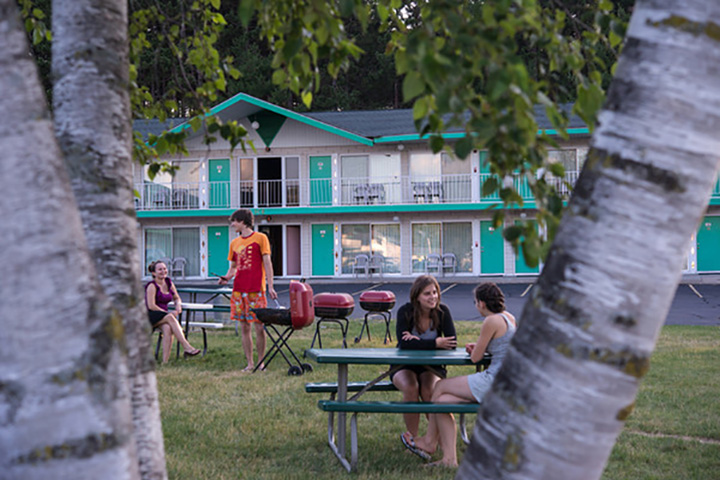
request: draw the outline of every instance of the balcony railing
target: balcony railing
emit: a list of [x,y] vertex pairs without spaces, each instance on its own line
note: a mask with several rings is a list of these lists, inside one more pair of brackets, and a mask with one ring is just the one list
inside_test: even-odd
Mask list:
[[[481,196],[483,184],[490,178],[491,174],[457,174],[447,175],[368,177],[331,179],[289,180],[269,180],[228,182],[183,183],[142,183],[135,186],[139,195],[135,200],[137,210],[177,210],[282,207],[298,207],[424,204],[432,203],[449,204],[467,203],[494,204],[502,202],[497,192],[485,197]],[[578,177],[578,172],[568,172],[563,179],[547,176],[546,181],[554,183],[560,194],[568,196]],[[513,181],[515,189],[524,200],[531,201],[533,197],[525,178],[514,177]],[[716,183],[712,198],[720,198],[720,180]]]

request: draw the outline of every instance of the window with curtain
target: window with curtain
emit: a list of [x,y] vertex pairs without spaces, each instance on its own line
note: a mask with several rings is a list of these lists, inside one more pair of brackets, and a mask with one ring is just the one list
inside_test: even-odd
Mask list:
[[376,188],[381,190],[382,203],[401,203],[402,199],[401,180],[401,162],[399,154],[384,154],[380,155],[370,155],[370,161],[369,174],[370,178],[369,182]]
[[463,160],[447,153],[442,153],[442,175],[443,197],[445,201],[456,202],[471,202],[471,161],[470,156]]
[[418,223],[412,225],[412,272],[424,272],[426,259],[428,254],[442,254],[441,245],[441,223]]
[[400,226],[396,224],[349,224],[341,226],[342,266],[342,273],[353,273],[353,266],[356,255],[363,254],[367,255],[378,254],[384,258],[383,273],[400,273]]
[[254,203],[253,195],[254,187],[254,163],[252,158],[241,158],[239,159],[240,203],[240,207],[252,207]]
[[460,222],[458,223],[444,223],[442,237],[442,253],[452,253],[456,256],[457,262],[456,272],[472,272],[472,228],[470,222]]
[[[161,258],[172,258],[182,257],[186,259],[185,276],[200,276],[200,235],[199,228],[195,227],[189,227],[187,228],[150,228],[145,230],[145,266],[152,262]],[[169,264],[167,268],[172,268]]]
[[295,206],[299,205],[299,157],[289,157],[285,159],[285,173],[286,195],[286,206]]
[[411,181],[439,181],[442,171],[440,154],[426,153],[412,153],[410,157],[410,173]]
[[340,161],[341,187],[341,201],[343,205],[354,204],[364,204],[368,201],[365,196],[365,185],[369,183],[368,179],[369,173],[369,157],[366,155],[343,155]]
[[382,255],[384,259],[383,268],[383,273],[400,273],[400,226],[397,224],[378,224],[372,226],[372,254],[377,254]]
[[182,257],[186,259],[185,276],[200,276],[200,241],[199,228],[190,228],[172,228],[173,244],[173,258]]
[[145,230],[145,266],[144,273],[147,273],[147,266],[154,261],[158,260],[161,258],[172,258],[172,235],[170,229],[159,229],[149,228]]
[[341,227],[342,266],[341,273],[352,273],[356,255],[363,254],[370,256],[370,229],[368,224],[348,224]]

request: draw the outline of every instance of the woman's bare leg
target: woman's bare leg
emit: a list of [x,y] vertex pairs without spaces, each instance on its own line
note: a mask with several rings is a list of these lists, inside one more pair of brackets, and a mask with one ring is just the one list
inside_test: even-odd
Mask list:
[[[457,429],[454,417],[450,414],[432,414],[430,419],[426,435],[415,440],[417,446],[423,450],[433,453],[439,444],[443,451],[443,458],[440,463],[450,466],[457,466],[457,458],[456,445]],[[433,403],[459,403],[475,401],[468,384],[467,376],[444,379],[436,384],[432,399]]]
[[170,357],[172,348],[172,340],[173,340],[171,328],[170,328],[169,324],[161,324],[160,328],[162,335],[162,339],[163,363],[167,363]]
[[173,314],[168,313],[157,325],[168,325],[172,331],[172,335],[179,341],[183,348],[186,352],[195,350],[189,342],[188,342],[178,321]]
[[[404,369],[397,372],[393,377],[393,383],[396,387],[403,395],[403,401],[408,402],[417,402],[420,394],[420,386],[417,375],[411,370]],[[420,415],[404,413],[403,417],[408,432],[414,437],[418,435]]]

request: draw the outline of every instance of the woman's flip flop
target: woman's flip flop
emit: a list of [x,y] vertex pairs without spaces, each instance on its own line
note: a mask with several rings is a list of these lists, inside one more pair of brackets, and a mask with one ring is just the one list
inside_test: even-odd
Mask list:
[[401,436],[401,440],[405,447],[412,453],[418,456],[424,460],[428,462],[431,458],[430,454],[419,448],[415,444],[414,439],[411,435],[409,439],[405,437],[404,432]]

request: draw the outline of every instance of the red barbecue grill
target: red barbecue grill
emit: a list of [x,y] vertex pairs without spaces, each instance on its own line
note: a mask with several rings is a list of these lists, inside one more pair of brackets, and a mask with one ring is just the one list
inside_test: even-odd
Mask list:
[[377,316],[381,317],[385,322],[386,329],[384,343],[387,344],[388,340],[392,341],[390,329],[391,311],[395,304],[396,297],[392,291],[376,291],[370,290],[362,293],[359,298],[360,306],[368,312],[365,315],[363,324],[361,328],[359,336],[354,339],[357,344],[361,339],[365,329],[369,341],[371,339],[369,329],[368,320],[370,317]]
[[316,328],[311,347],[312,349],[317,338],[319,347],[322,348],[322,342],[320,334],[320,325],[324,322],[329,322],[338,324],[341,328],[343,340],[343,347],[347,349],[346,337],[349,321],[347,317],[351,314],[354,308],[354,301],[352,296],[346,293],[321,293],[314,296],[315,314],[319,319],[316,323]]
[[[281,308],[276,299],[275,302],[278,308],[260,308],[252,310],[263,324],[272,345],[263,358],[259,361],[254,370],[255,372],[264,362],[266,368],[279,352],[289,365],[288,375],[301,375],[306,371],[312,371],[312,366],[307,363],[302,363],[287,342],[295,330],[301,329],[312,324],[315,314],[313,306],[313,291],[309,284],[292,280],[289,287],[291,309]],[[296,361],[294,365],[283,350],[287,351],[290,357]],[[281,333],[275,326],[286,327]]]

